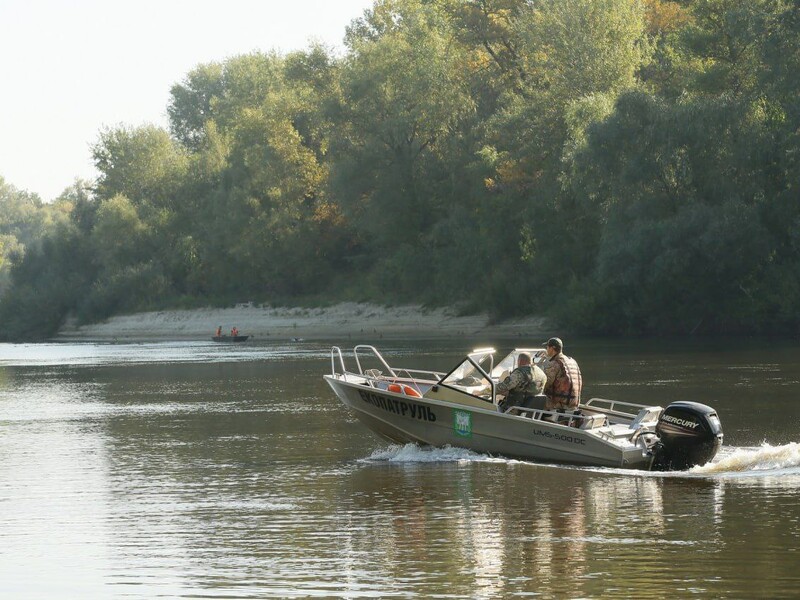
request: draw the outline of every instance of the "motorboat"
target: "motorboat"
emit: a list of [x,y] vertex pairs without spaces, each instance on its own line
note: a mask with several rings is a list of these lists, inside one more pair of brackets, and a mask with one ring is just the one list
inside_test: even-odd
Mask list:
[[477,452],[535,461],[590,466],[648,470],[682,470],[710,462],[721,447],[723,436],[721,422],[715,410],[703,404],[690,401],[675,401],[665,408],[597,398],[581,402],[577,410],[570,412],[545,410],[544,396],[537,396],[532,403],[504,410],[494,389],[518,364],[519,354],[524,352],[534,357],[535,364],[547,359],[543,348],[516,348],[495,364],[495,348],[475,349],[448,373],[390,366],[374,346],[358,345],[353,348],[354,370],[347,370],[342,350],[335,345],[331,350],[331,374],[323,376],[340,400],[366,426],[381,437],[394,443],[409,443],[437,447],[450,446],[466,448]]

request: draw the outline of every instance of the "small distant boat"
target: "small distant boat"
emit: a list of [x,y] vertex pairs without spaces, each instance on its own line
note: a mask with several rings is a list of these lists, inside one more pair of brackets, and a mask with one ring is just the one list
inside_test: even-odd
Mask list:
[[293,342],[303,342],[304,340],[304,338],[300,337],[292,337],[291,340]]
[[213,336],[212,339],[214,342],[231,343],[237,343],[246,341],[250,336],[248,335],[238,335],[234,336],[226,335],[219,336]]

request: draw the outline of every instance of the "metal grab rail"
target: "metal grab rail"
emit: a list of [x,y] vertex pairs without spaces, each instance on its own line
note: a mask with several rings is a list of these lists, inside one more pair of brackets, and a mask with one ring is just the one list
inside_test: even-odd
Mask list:
[[411,379],[424,379],[424,375],[432,376],[431,382],[432,381],[438,382],[444,377],[445,373],[424,370],[414,369],[410,369],[402,367],[395,367],[399,377],[400,372],[405,372],[407,376]]
[[[593,398],[585,402],[581,402],[584,406],[597,408],[598,410],[618,412],[624,414],[629,414],[635,417],[641,409],[650,407],[648,406],[634,403],[597,398]],[[615,407],[618,405],[625,407],[631,407],[637,410],[631,412],[624,410],[620,410]],[[605,407],[595,406],[594,402],[601,402],[609,404]]]
[[[423,371],[419,369],[408,369],[400,367],[397,367],[397,374],[396,378],[399,379],[404,372],[410,381],[421,395],[422,390],[420,390],[418,380],[420,380],[426,383],[436,384],[444,377],[444,373],[438,373],[435,371]],[[433,376],[429,379],[425,379],[425,375]]]
[[[425,370],[404,368],[394,368],[390,366],[374,346],[366,345],[357,345],[353,351],[358,370],[358,375],[372,382],[382,381],[387,378],[379,378],[366,373],[362,367],[358,353],[359,350],[369,350],[386,370],[392,380],[401,381],[406,380],[417,388],[417,392],[421,392],[420,384],[435,384],[443,377],[443,373]],[[339,373],[346,380],[349,373],[345,365],[342,350],[337,346],[331,346],[331,375],[336,377]],[[336,361],[337,355],[341,371],[337,374]],[[406,378],[400,377],[405,372]]]
[[[541,408],[531,408],[520,406],[512,406],[507,410],[505,414],[514,414],[512,411],[519,413],[522,412],[531,414],[531,419],[536,420],[541,420],[542,416],[549,415],[556,417],[556,421],[548,421],[554,424],[559,424],[571,426],[574,421],[578,421],[583,422],[594,419],[596,415],[592,414],[576,414],[569,412],[560,412],[556,409],[549,410]],[[565,424],[559,421],[569,419]],[[520,413],[516,416],[522,416]]]
[[370,345],[356,345],[353,350],[356,363],[358,368],[359,374],[363,375],[363,369],[362,369],[358,353],[359,349],[371,351],[374,355],[393,377],[397,377],[395,372],[388,364],[376,348]]
[[341,374],[346,378],[346,374],[347,372],[344,363],[344,361],[341,349],[337,346],[332,346],[331,351],[331,375],[336,376],[337,374],[335,364],[335,354],[339,353],[338,354],[340,364],[341,368]]

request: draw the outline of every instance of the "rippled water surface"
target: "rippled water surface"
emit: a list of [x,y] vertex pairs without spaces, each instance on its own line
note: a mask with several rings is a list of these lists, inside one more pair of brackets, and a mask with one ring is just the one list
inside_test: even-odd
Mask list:
[[[725,432],[725,449],[711,465],[682,474],[652,474],[609,469],[579,469],[502,459],[459,450],[389,446],[376,438],[342,408],[320,376],[330,370],[329,346],[315,343],[226,346],[208,343],[0,345],[0,597],[104,598],[175,597],[398,597],[480,598],[535,596],[547,598],[796,597],[800,581],[800,345],[726,342],[669,344],[577,341],[566,349],[582,363],[586,395],[663,405],[680,398],[701,401],[718,408]],[[392,343],[383,344],[390,363],[425,369],[448,369],[472,344]],[[507,350],[514,341],[488,340]]]

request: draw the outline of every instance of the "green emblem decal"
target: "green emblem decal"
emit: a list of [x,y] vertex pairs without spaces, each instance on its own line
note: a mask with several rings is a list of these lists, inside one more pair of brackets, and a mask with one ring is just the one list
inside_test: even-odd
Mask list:
[[472,416],[470,412],[458,410],[454,410],[454,430],[457,435],[464,437],[472,437]]

